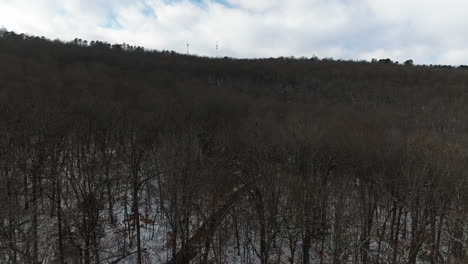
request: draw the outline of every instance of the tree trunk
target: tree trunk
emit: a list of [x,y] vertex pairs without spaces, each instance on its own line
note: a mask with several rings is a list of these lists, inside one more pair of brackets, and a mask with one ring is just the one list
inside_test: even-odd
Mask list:
[[57,199],[56,203],[57,213],[57,218],[58,238],[59,259],[59,264],[64,264],[64,254],[63,241],[62,220],[61,199],[61,185],[60,180],[56,174],[57,178],[56,180],[57,182]]
[[[402,207],[399,207],[398,214],[396,218],[394,230],[393,245],[393,249],[392,264],[397,264],[398,248],[399,237],[400,229],[400,221],[403,211],[402,212]],[[397,206],[396,203],[395,206]]]
[[32,200],[33,214],[32,218],[33,238],[33,260],[34,264],[39,263],[38,248],[38,212],[37,191],[37,183],[38,185],[37,172],[33,170],[32,175]]
[[139,211],[138,190],[138,183],[135,183],[133,189],[133,208],[134,222],[136,227],[137,237],[137,264],[141,264],[142,262],[141,242],[140,231],[140,216]]
[[303,264],[309,264],[310,262],[310,257],[311,239],[311,233],[310,224],[307,224],[304,235],[302,248],[303,254]]
[[110,222],[113,226],[115,223],[113,212],[113,202],[112,191],[111,180],[109,176],[108,168],[106,168],[106,184],[108,203],[108,214],[110,221]]
[[8,220],[9,246],[11,252],[12,258],[12,264],[17,264],[18,262],[17,258],[16,241],[16,229],[15,218],[13,214],[13,202],[12,204],[13,197],[12,190],[9,189],[11,188],[7,188],[8,202]]

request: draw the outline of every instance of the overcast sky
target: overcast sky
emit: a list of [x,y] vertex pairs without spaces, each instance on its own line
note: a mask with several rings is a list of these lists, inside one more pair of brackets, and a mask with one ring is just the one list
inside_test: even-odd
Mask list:
[[412,59],[418,64],[468,64],[468,1],[464,0],[0,0],[0,24],[13,31],[72,41],[76,37],[89,40],[100,40],[112,43],[127,43],[160,50],[186,51],[186,42],[190,42],[190,53],[211,56],[216,55],[216,41],[219,42],[219,56],[247,57],[312,56],[362,60],[389,58],[400,61]]

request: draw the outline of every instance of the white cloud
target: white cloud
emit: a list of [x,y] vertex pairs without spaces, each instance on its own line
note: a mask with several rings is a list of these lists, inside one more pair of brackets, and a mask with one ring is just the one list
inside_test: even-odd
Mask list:
[[466,65],[468,64],[468,48],[463,48],[465,49],[460,49],[452,50],[445,52],[441,55],[441,60],[449,64],[457,65],[461,64]]
[[90,40],[97,39],[112,42],[124,42],[151,48],[173,50],[185,52],[185,43],[189,40],[191,53],[215,56],[215,42],[219,42],[221,55],[241,57],[313,56],[352,59],[390,58],[394,60],[403,61],[410,58],[420,63],[468,64],[468,51],[465,47],[468,40],[465,30],[468,26],[468,17],[463,12],[468,9],[468,2],[460,0],[319,0],[224,0],[224,3],[212,0],[30,0],[0,0],[0,24],[11,30],[67,40],[77,37]]
[[255,1],[249,0],[227,0],[228,3],[236,7],[256,12],[263,12],[274,8],[278,8],[281,4],[282,1],[278,0],[259,0]]

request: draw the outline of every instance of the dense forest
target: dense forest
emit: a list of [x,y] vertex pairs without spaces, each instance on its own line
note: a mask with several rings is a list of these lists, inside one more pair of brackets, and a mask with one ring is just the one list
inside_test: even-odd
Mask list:
[[2,31],[0,35],[0,263],[57,263],[61,264],[120,263],[288,263],[293,264],[468,263],[467,175],[468,143],[468,71],[464,67],[416,66],[409,59],[404,65],[387,60],[364,62],[311,58],[280,58],[258,59],[210,58],[144,49],[128,45],[76,39],[66,42]]

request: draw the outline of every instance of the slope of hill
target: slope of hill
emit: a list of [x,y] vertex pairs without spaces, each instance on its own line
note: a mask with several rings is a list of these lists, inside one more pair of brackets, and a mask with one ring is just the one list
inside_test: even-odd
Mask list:
[[467,260],[466,197],[467,178],[468,71],[462,68],[401,65],[384,60],[374,63],[330,60],[278,58],[248,60],[188,56],[165,51],[146,51],[141,47],[75,40],[69,43],[4,32],[0,36],[0,263],[335,263],[463,263]]

